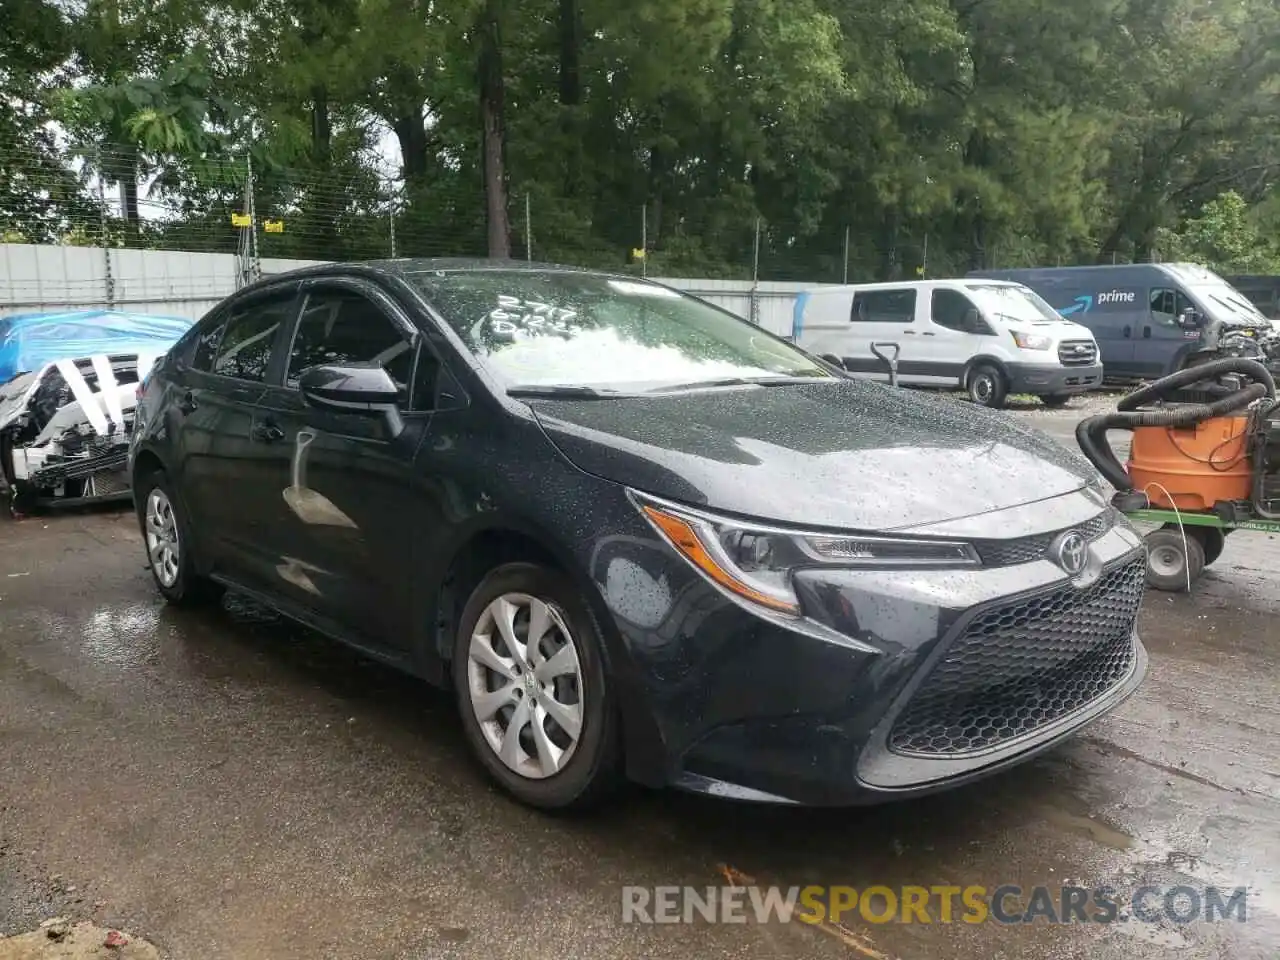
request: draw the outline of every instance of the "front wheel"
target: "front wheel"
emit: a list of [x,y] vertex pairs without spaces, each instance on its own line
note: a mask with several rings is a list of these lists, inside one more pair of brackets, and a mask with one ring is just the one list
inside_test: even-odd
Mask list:
[[181,512],[166,475],[160,471],[155,471],[142,479],[136,499],[148,566],[159,590],[167,602],[176,606],[192,605],[217,601],[223,592],[220,585],[200,575],[196,570],[188,525]]
[[979,364],[969,374],[966,386],[967,393],[971,401],[981,406],[996,409],[1003,407],[1008,388],[1007,381],[999,369],[989,364]]
[[618,726],[609,682],[604,668],[602,639],[587,604],[569,578],[558,571],[528,563],[509,563],[490,571],[472,594],[459,620],[453,654],[452,673],[464,730],[471,749],[491,777],[518,800],[545,811],[580,809],[596,804],[617,784],[619,765]]

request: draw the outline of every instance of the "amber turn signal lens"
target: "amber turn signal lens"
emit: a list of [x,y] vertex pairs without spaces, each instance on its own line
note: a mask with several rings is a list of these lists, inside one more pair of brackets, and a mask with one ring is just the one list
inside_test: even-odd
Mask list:
[[792,615],[799,615],[799,610],[796,605],[764,593],[744,583],[715,559],[707,549],[693,527],[684,519],[664,512],[651,505],[644,505],[643,509],[646,515],[663,533],[671,544],[688,560],[720,586],[755,604]]

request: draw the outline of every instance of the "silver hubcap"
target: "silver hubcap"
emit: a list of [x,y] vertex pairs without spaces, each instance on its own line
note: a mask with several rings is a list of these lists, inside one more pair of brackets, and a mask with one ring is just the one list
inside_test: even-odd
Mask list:
[[508,593],[491,602],[480,617],[470,639],[467,675],[471,705],[486,741],[507,768],[529,779],[542,779],[558,773],[571,760],[581,735],[583,715],[583,686],[581,666],[574,640],[560,612],[549,603],[527,594]]
[[166,494],[158,488],[151,491],[148,498],[145,517],[145,527],[146,545],[151,566],[159,582],[166,588],[174,586],[178,579],[180,559],[180,544],[177,526],[172,506]]
[[993,384],[989,375],[983,374],[977,376],[972,383],[972,394],[975,400],[982,403],[987,402],[991,397],[993,390]]
[[1173,546],[1161,545],[1151,550],[1148,561],[1152,570],[1159,575],[1166,576],[1173,576],[1181,573],[1184,565],[1181,552]]

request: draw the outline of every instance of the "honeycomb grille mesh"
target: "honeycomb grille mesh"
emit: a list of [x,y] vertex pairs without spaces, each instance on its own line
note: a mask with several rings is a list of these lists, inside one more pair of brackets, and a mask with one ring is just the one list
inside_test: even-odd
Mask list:
[[1134,662],[1133,630],[1145,586],[1145,559],[1139,558],[1108,572],[1085,591],[1069,586],[982,613],[973,620],[932,669],[895,724],[888,741],[895,752],[926,756],[949,756],[983,750],[1031,733],[1084,707],[1110,690],[1128,675]]
[[[1044,558],[1053,539],[1063,531],[1059,530],[1050,533],[1008,540],[990,540],[978,541],[974,544],[984,565],[991,566],[1011,566]],[[1114,526],[1116,519],[1115,511],[1109,509],[1075,528],[1090,542],[1101,536]]]

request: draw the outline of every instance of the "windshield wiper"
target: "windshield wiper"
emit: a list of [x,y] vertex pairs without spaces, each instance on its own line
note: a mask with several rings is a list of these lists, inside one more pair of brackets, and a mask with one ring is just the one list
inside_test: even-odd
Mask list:
[[782,375],[770,377],[730,377],[684,383],[659,387],[648,392],[654,393],[669,392],[691,389],[727,386],[739,386],[750,385],[767,387],[810,383],[820,380],[834,380],[839,378],[828,376],[815,377],[794,375]]
[[592,387],[577,385],[536,384],[510,386],[506,391],[507,395],[514,398],[549,398],[572,399],[603,399],[619,395],[615,391],[602,391]]

